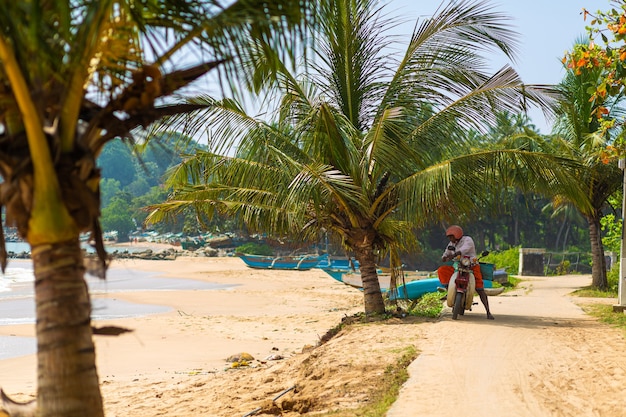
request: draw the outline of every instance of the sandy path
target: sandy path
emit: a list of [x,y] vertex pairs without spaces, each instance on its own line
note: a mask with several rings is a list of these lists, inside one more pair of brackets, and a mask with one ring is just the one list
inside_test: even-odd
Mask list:
[[495,321],[486,321],[481,304],[456,322],[448,315],[439,322],[429,327],[418,345],[422,353],[409,367],[410,379],[386,417],[471,415],[476,416],[507,416],[525,417],[548,416],[626,416],[623,393],[626,388],[626,343],[622,332],[599,323],[585,314],[568,293],[590,283],[590,276],[562,276],[545,278],[529,278],[516,293],[490,298]]

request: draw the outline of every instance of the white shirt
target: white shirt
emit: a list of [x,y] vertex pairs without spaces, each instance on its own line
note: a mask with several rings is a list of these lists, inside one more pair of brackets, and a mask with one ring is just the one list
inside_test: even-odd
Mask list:
[[475,246],[473,239],[470,236],[464,235],[455,243],[450,242],[449,245],[456,247],[454,250],[450,250],[446,249],[443,254],[443,257],[447,257],[454,256],[455,252],[460,251],[462,256],[468,256],[473,259],[477,256]]

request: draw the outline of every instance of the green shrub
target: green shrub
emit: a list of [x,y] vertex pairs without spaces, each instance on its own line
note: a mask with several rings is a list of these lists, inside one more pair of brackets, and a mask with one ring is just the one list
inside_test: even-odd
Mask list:
[[410,314],[417,316],[424,317],[429,317],[434,318],[438,317],[441,313],[443,306],[442,302],[440,300],[442,294],[434,292],[436,293],[427,293],[420,297],[414,308],[411,309]]
[[570,268],[571,264],[569,260],[563,260],[557,265],[556,270],[556,274],[559,275],[565,275],[570,273]]
[[513,247],[509,249],[501,251],[493,251],[487,256],[481,259],[482,262],[492,263],[495,264],[495,268],[498,269],[506,268],[507,274],[517,274],[519,269],[519,252],[520,246],[516,247]]
[[251,242],[242,245],[236,248],[235,251],[236,253],[240,253],[252,255],[259,255],[270,256],[274,254],[274,251],[272,247],[266,244],[262,244]]
[[619,259],[607,273],[608,291],[617,293],[619,289],[620,269],[620,264]]

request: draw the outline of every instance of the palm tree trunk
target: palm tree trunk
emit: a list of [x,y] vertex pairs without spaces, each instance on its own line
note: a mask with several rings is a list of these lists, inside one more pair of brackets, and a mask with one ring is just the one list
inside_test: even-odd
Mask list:
[[32,252],[35,280],[35,291],[37,323],[36,327],[38,346],[38,391],[37,404],[39,417],[51,416],[76,417],[82,416],[99,417],[104,415],[95,362],[95,353],[90,322],[91,308],[87,285],[84,278],[83,256],[78,239],[69,242],[32,246]]
[[568,222],[567,227],[565,230],[565,233],[563,238],[563,242],[562,251],[565,252],[567,247],[568,241],[569,233],[571,229],[571,223]]
[[606,275],[606,263],[603,246],[601,239],[601,234],[600,215],[599,211],[594,211],[593,215],[587,215],[586,218],[588,222],[592,256],[592,286],[599,289],[605,289],[608,287],[608,283]]
[[363,288],[364,298],[364,306],[365,314],[383,314],[385,310],[384,302],[380,288],[380,284],[378,279],[376,263],[376,257],[373,252],[373,247],[366,243],[358,246],[353,244],[355,256],[359,263]]
[[560,238],[563,232],[566,222],[566,218],[564,217],[560,224],[559,229],[557,233],[556,240],[554,247],[555,250],[558,251],[560,250],[561,244],[560,245],[561,240]]

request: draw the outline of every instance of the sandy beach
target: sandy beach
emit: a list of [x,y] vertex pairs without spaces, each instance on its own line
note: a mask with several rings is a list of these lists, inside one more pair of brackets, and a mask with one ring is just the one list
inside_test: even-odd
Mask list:
[[[338,324],[344,316],[354,314],[362,309],[362,296],[358,291],[337,283],[321,270],[299,271],[275,271],[250,269],[238,258],[180,257],[173,261],[153,261],[130,259],[114,260],[111,266],[111,273],[142,271],[155,273],[159,277],[196,280],[200,283],[221,284],[219,289],[100,291],[91,294],[94,303],[103,298],[135,303],[169,307],[168,312],[124,319],[95,320],[93,326],[120,326],[134,331],[118,336],[95,336],[98,368],[108,416],[120,415],[118,408],[126,410],[130,407],[147,408],[145,414],[136,409],[131,415],[155,415],[150,404],[165,384],[181,384],[209,375],[217,379],[222,374],[234,374],[231,363],[226,361],[229,356],[244,352],[254,356],[250,369],[273,366],[285,360],[270,361],[266,358],[290,358],[301,353],[306,346],[314,346],[327,331]],[[36,383],[36,359],[34,354],[0,361],[0,385],[5,391],[19,399],[27,399],[34,395]],[[0,336],[34,337],[34,325],[0,326]],[[132,397],[135,391],[147,396],[147,401]],[[195,411],[181,411],[172,415],[198,415]],[[208,410],[201,415],[219,415]],[[145,393],[154,390],[152,395]]]
[[[387,416],[391,417],[466,415],[468,400],[472,405],[472,415],[559,416],[621,416],[624,408],[621,399],[626,380],[626,347],[624,333],[587,316],[568,293],[590,283],[590,276],[536,277],[526,279],[517,291],[489,299],[496,321],[486,320],[481,305],[458,320],[452,320],[448,311],[436,320],[407,317],[347,326],[330,339],[326,333],[344,319],[362,311],[362,292],[334,281],[321,270],[283,271],[249,269],[237,258],[180,257],[175,260],[152,261],[128,259],[113,261],[109,287],[93,292],[94,306],[99,299],[115,300],[137,306],[161,306],[167,310],[147,315],[94,321],[94,326],[120,326],[134,331],[117,336],[95,336],[97,363],[107,417],[130,416],[225,417],[257,415],[291,417],[341,410],[335,417],[362,415],[354,410],[373,400],[374,392],[390,369],[406,354],[416,359],[409,368],[411,377]],[[35,395],[35,354],[0,360],[0,387],[17,400],[28,400]],[[0,336],[33,338],[33,324],[0,326]],[[447,374],[455,375],[466,391],[452,402],[446,391]],[[225,359],[244,352],[255,358],[236,368]],[[470,367],[458,353],[459,346],[469,346]],[[136,276],[138,271],[147,275],[131,285],[118,277]]]

